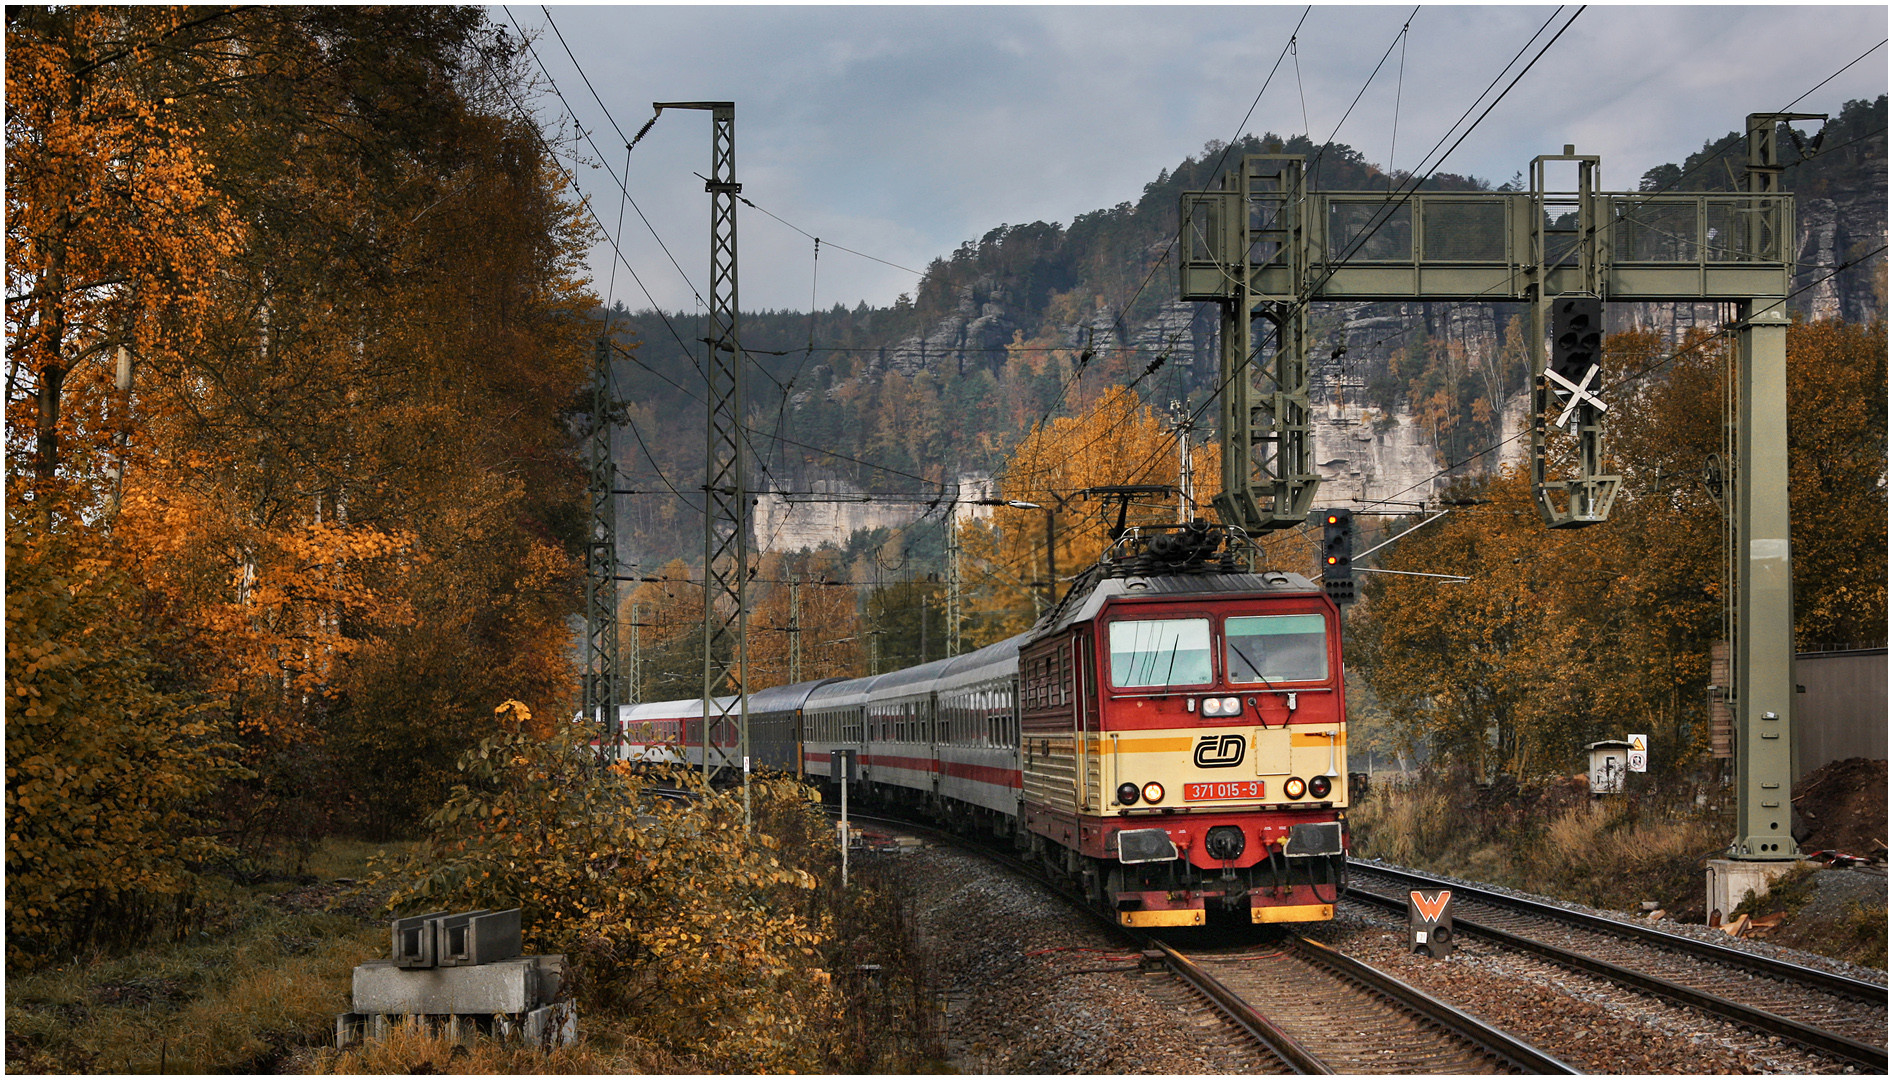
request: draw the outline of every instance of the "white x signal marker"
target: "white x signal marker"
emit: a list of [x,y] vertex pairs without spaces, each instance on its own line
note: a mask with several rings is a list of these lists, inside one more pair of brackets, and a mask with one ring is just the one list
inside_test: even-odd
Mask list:
[[1594,404],[1600,412],[1606,412],[1609,406],[1588,388],[1601,369],[1598,365],[1593,364],[1579,383],[1574,384],[1548,366],[1544,372],[1547,377],[1563,388],[1570,396],[1570,400],[1556,422],[1556,426],[1562,427],[1566,425],[1572,414],[1581,402],[1588,401]]

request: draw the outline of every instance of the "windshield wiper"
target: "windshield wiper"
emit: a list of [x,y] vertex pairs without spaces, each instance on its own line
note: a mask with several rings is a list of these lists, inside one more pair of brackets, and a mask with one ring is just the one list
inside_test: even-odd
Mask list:
[[1178,650],[1180,646],[1181,639],[1180,634],[1173,642],[1173,646],[1170,655],[1165,678],[1162,685],[1167,687],[1171,685],[1171,677],[1174,671],[1174,665]]
[[1272,684],[1261,671],[1253,659],[1239,646],[1233,640],[1229,642],[1229,649],[1246,664],[1258,680],[1264,685],[1265,689],[1273,690]]

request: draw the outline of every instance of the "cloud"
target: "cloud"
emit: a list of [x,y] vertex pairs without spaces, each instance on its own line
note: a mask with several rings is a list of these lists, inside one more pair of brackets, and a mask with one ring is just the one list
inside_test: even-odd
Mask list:
[[[1213,139],[1232,139],[1302,15],[1302,7],[789,7],[677,6],[644,8],[554,7],[551,15],[621,129],[634,132],[656,100],[733,100],[737,107],[737,165],[746,198],[826,242],[818,265],[809,238],[745,207],[739,211],[743,307],[801,310],[809,301],[884,304],[914,287],[914,275],[829,249],[839,244],[916,270],[1002,223],[1057,220],[1140,197],[1144,185]],[[1445,162],[1444,170],[1502,182],[1567,143],[1603,156],[1606,187],[1632,189],[1645,170],[1701,149],[1703,141],[1743,127],[1745,113],[1780,109],[1886,35],[1885,7],[1655,7],[1592,5]],[[1403,46],[1388,53],[1413,7],[1318,6],[1309,15],[1249,120],[1248,131],[1302,132],[1325,138],[1360,94],[1337,137],[1373,160],[1411,169],[1477,103],[1468,122],[1491,100],[1483,91],[1553,14],[1553,7],[1420,7]],[[709,172],[709,117],[667,113],[632,156],[629,190],[650,226],[626,208],[622,245],[650,297],[619,267],[614,285],[606,246],[594,260],[599,287],[630,305],[690,309],[704,285],[709,207],[699,174]],[[549,32],[536,46],[565,101],[547,96],[548,115],[567,106],[590,131],[614,171],[626,165],[620,140]],[[1819,112],[1886,92],[1885,54],[1861,62],[1796,108]],[[604,169],[582,168],[579,177],[607,231],[618,229],[620,194]],[[1575,8],[1567,8],[1520,58],[1528,61]],[[512,9],[527,28],[545,26],[537,9]]]

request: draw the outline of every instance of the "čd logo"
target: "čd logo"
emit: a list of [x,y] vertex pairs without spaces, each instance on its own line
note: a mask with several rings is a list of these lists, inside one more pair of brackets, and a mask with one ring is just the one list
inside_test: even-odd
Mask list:
[[1202,736],[1195,746],[1193,759],[1196,766],[1204,768],[1220,768],[1237,766],[1243,761],[1245,753],[1245,741],[1242,735],[1230,733]]

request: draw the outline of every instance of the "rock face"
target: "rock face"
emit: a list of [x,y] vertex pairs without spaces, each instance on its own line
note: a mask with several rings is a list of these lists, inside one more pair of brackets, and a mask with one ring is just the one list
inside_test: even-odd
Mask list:
[[1409,411],[1386,412],[1366,407],[1331,403],[1316,414],[1313,423],[1316,468],[1323,482],[1318,500],[1323,504],[1386,503],[1391,510],[1430,499],[1445,481],[1434,446]]
[[886,368],[910,376],[922,370],[949,370],[963,374],[971,363],[993,363],[1021,327],[1009,294],[993,276],[986,275],[960,288],[955,311],[936,322],[926,334],[906,338],[885,352]]
[[[1403,401],[1371,401],[1366,390],[1418,333],[1446,344],[1475,372],[1501,355],[1507,324],[1525,311],[1518,303],[1414,303],[1324,304],[1312,315],[1310,359],[1317,469],[1329,487],[1322,499],[1417,503],[1432,498],[1445,483],[1437,450]],[[1119,310],[1099,306],[1075,322],[1046,328],[1038,311],[1023,311],[1004,280],[987,274],[960,288],[956,308],[925,331],[881,351],[869,371],[965,373],[971,365],[996,365],[1017,334],[1050,334],[1073,350],[1132,351],[1137,369],[1162,360],[1199,391],[1214,391],[1218,374],[1218,316],[1214,305],[1166,299],[1151,317],[1130,323]],[[1886,185],[1883,171],[1874,190],[1800,199],[1796,215],[1794,309],[1805,317],[1869,321],[1885,314],[1885,256],[1862,258],[1886,242]],[[850,530],[897,526],[918,516],[908,507],[845,501],[814,503],[769,495],[757,504],[758,539],[774,536],[776,547],[811,547],[825,541],[843,542]],[[1717,330],[1737,318],[1735,304],[1613,304],[1607,309],[1610,330],[1653,329],[1672,343],[1694,329]],[[1487,470],[1525,460],[1529,442],[1521,437],[1529,395],[1520,387],[1504,387],[1500,451],[1473,466]],[[1862,264],[1834,274],[1832,268],[1858,258]]]
[[[828,543],[841,548],[855,532],[904,527],[937,510],[928,503],[894,501],[880,496],[872,497],[844,481],[820,478],[807,483],[805,491],[789,493],[773,488],[757,498],[752,514],[752,542],[757,551],[787,552],[812,550]],[[960,500],[952,506],[956,520],[983,520],[989,517],[992,509],[965,500],[993,498],[994,482],[984,475],[969,474],[959,477]]]
[[1838,318],[1850,322],[1866,322],[1885,315],[1885,254],[1835,274],[1831,269],[1861,258],[1876,247],[1883,248],[1887,241],[1885,209],[1887,196],[1886,175],[1881,171],[1875,191],[1857,193],[1843,201],[1827,198],[1797,199],[1797,240],[1795,290],[1803,290],[1795,307],[1812,319]]

